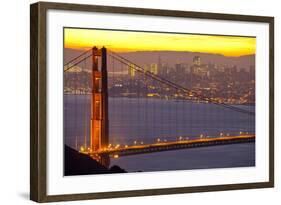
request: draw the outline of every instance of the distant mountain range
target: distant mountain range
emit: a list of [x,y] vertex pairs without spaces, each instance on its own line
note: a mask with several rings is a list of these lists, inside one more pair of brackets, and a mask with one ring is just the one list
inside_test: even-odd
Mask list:
[[[244,68],[248,70],[250,66],[255,66],[255,55],[247,55],[236,57],[230,57],[219,54],[202,53],[196,52],[169,51],[138,51],[134,52],[122,52],[118,53],[118,54],[131,61],[141,66],[145,64],[158,63],[160,57],[162,63],[168,63],[169,66],[173,66],[177,63],[185,63],[192,66],[192,61],[195,56],[200,56],[202,64],[209,64],[207,63],[219,64],[236,65],[238,69]],[[84,51],[79,50],[64,48],[64,63],[65,63],[79,55]],[[89,69],[92,67],[89,59],[85,66]],[[111,63],[110,58],[109,59],[109,63]],[[108,67],[110,71],[110,66],[108,66]]]

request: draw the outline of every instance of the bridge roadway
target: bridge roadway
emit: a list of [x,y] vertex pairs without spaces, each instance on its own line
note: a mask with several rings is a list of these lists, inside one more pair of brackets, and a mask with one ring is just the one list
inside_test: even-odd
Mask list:
[[158,142],[154,144],[135,145],[124,147],[112,148],[108,148],[102,149],[96,152],[90,152],[84,153],[93,156],[99,156],[106,155],[114,158],[118,158],[120,156],[124,156],[140,154],[148,153],[165,151],[181,149],[194,148],[199,147],[212,146],[230,144],[240,143],[255,142],[255,134],[244,134],[246,135],[232,136],[227,136],[215,137],[196,139],[184,140],[165,142]]

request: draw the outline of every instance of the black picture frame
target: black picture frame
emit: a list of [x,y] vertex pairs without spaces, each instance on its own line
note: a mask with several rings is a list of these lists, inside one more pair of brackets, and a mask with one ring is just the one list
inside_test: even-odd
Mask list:
[[[243,189],[274,187],[274,17],[226,14],[164,10],[136,8],[115,7],[105,6],[60,3],[38,2],[30,6],[30,199],[37,202],[51,202],[56,201],[79,200],[108,198],[142,196],[152,195],[171,194],[217,191]],[[46,73],[46,41],[47,37],[46,30],[46,14],[49,9],[72,11],[99,12],[108,13],[115,13],[158,16],[163,16],[187,18],[210,19],[238,21],[251,22],[261,22],[269,24],[269,79],[270,84],[269,89],[269,129],[269,181],[263,182],[205,186],[187,187],[169,188],[142,190],[121,191],[109,192],[80,194],[80,193],[65,195],[46,195],[47,183],[46,136],[47,128],[46,124],[47,108],[47,94],[46,90],[47,86]]]

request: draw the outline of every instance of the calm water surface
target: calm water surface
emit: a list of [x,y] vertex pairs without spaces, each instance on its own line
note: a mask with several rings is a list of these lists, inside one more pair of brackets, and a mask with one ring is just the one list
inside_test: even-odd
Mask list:
[[[220,132],[231,134],[238,135],[240,131],[254,133],[255,131],[255,120],[254,116],[250,116],[240,113],[212,104],[170,100],[152,99],[118,98],[109,98],[109,130],[110,134],[109,138],[111,144],[131,145],[136,141],[139,143],[153,143],[159,138],[162,140],[172,141],[177,140],[179,136],[192,138],[196,138],[201,134],[211,137],[218,136]],[[255,143],[246,143],[240,144],[226,145],[162,152],[121,157],[117,159],[111,159],[111,165],[118,165],[128,171],[152,171],[171,170],[190,169],[213,168],[234,167],[255,166]],[[90,96],[83,95],[76,96],[70,95],[65,95],[64,100],[64,125],[65,144],[74,148],[78,148],[86,143],[89,145]],[[236,106],[244,109],[254,111],[255,106]]]

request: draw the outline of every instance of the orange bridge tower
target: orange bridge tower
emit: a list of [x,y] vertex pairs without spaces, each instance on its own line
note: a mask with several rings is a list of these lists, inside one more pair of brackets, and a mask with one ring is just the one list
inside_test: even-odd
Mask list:
[[[107,147],[108,145],[109,139],[108,102],[107,76],[107,52],[105,47],[99,49],[96,47],[92,47],[92,81],[91,104],[91,118],[90,125],[91,123],[90,130],[90,141],[91,151],[95,152]],[[109,155],[101,155],[98,159],[101,164],[108,167],[110,163]],[[98,63],[100,59],[101,64],[100,69]]]

